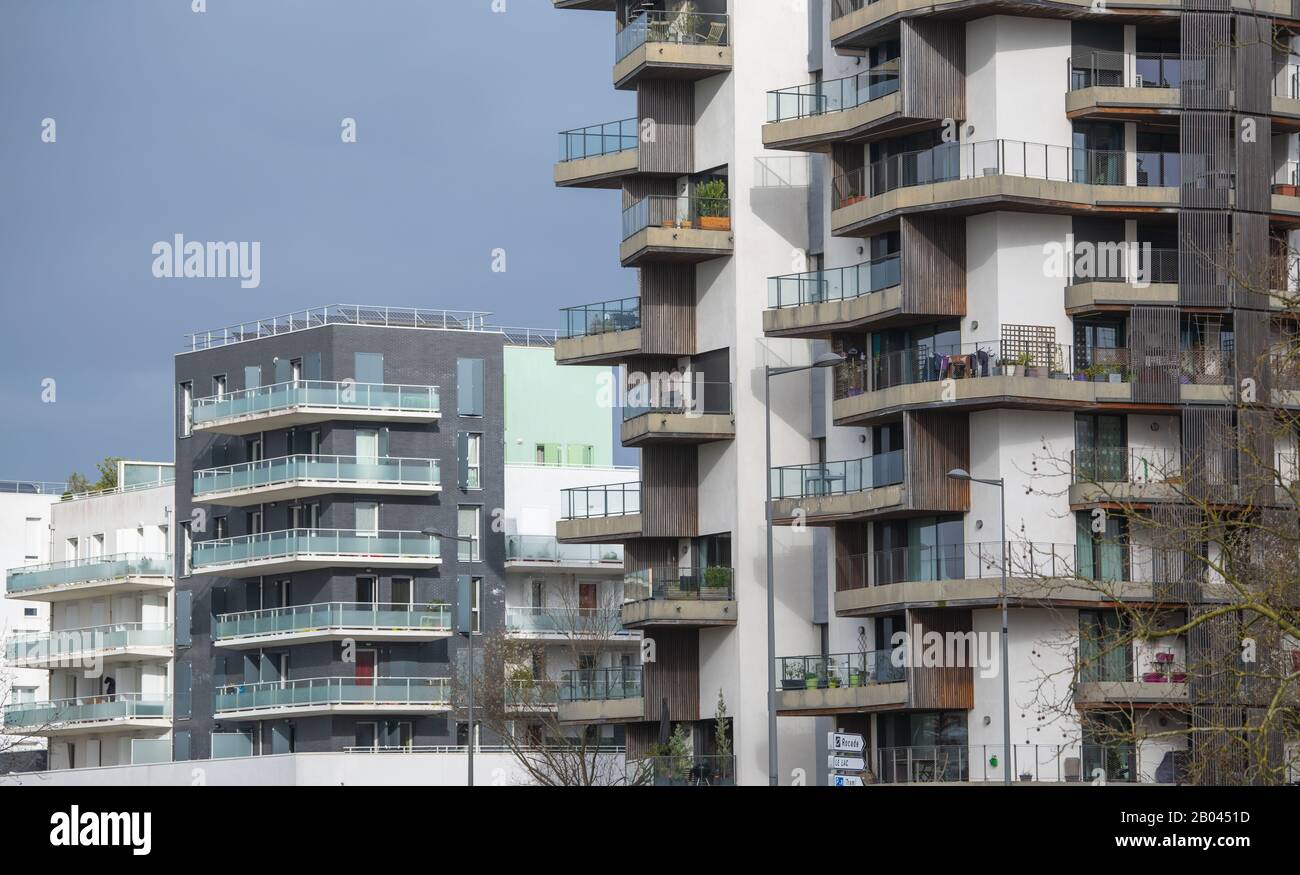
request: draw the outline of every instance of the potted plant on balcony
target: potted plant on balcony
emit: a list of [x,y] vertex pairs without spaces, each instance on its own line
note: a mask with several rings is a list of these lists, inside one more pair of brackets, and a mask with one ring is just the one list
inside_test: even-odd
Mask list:
[[732,573],[730,568],[720,567],[710,567],[705,569],[704,576],[704,588],[715,591],[704,595],[715,599],[723,596],[716,591],[728,589],[732,583]]
[[727,199],[727,182],[721,178],[699,183],[695,186],[696,212],[699,218],[700,230],[731,231],[730,205]]
[[1021,367],[1024,377],[1035,378],[1040,378],[1044,376],[1044,367],[1036,363],[1032,354],[1026,351],[1017,356],[1016,362]]

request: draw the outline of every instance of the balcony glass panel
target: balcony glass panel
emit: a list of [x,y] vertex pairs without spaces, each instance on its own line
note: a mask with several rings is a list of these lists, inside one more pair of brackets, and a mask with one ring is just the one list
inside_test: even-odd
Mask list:
[[780,690],[785,691],[858,687],[876,684],[901,682],[905,680],[905,667],[894,663],[894,650],[880,650],[826,655],[781,657],[777,659],[777,677]]
[[209,398],[197,399],[193,402],[193,423],[199,425],[234,417],[273,413],[301,406],[307,406],[341,410],[369,410],[430,413],[439,413],[439,387],[340,382],[296,381],[243,390]]
[[775,309],[831,302],[855,298],[899,285],[901,281],[901,254],[895,253],[853,266],[769,278],[769,307]]
[[563,519],[567,520],[619,516],[640,513],[640,482],[620,484],[604,485],[566,489],[561,492]]
[[854,460],[783,467],[772,469],[772,499],[777,500],[842,495],[881,487],[901,484],[903,480],[904,453],[900,450]]
[[642,669],[639,665],[614,668],[565,670],[559,684],[559,702],[619,700],[642,697]]
[[672,11],[658,11],[653,10],[641,14],[628,23],[616,36],[615,61],[620,61],[636,49],[648,43],[670,43],[682,45],[701,45],[724,46],[729,44],[728,14],[722,13],[702,13],[688,10]]
[[16,634],[5,640],[4,651],[7,662],[51,660],[94,651],[135,647],[171,647],[173,643],[173,628],[169,624],[119,623],[78,629],[32,632]]
[[362,458],[347,456],[296,455],[197,471],[193,475],[193,491],[195,496],[245,490],[304,481],[322,481],[332,483],[357,483],[402,486],[436,486],[440,484],[440,471],[438,459]]
[[130,577],[169,577],[172,573],[172,558],[164,554],[149,554],[128,553],[108,556],[20,567],[9,570],[6,581],[7,593],[19,593],[53,586],[114,580]]
[[624,422],[651,413],[681,414],[687,417],[709,415],[728,415],[732,413],[732,387],[731,383],[696,381],[688,378],[678,380],[668,380],[666,385],[656,382],[648,382],[628,389],[622,410]]
[[717,566],[698,568],[684,568],[673,565],[658,566],[627,573],[624,578],[624,597],[629,601],[640,601],[647,600],[692,601],[731,600],[735,598],[733,568]]
[[305,529],[290,529],[218,540],[198,542],[193,545],[192,565],[195,569],[306,555],[343,556],[381,559],[386,558],[439,558],[440,546],[436,538],[416,532],[401,532],[383,531],[372,533],[343,530]]
[[899,59],[895,58],[850,77],[812,83],[768,92],[768,123],[774,123],[847,110],[899,91]]
[[623,544],[571,544],[561,543],[553,536],[506,535],[506,561],[514,561],[582,565],[622,565],[624,560]]
[[565,337],[587,336],[638,329],[641,325],[639,296],[563,309],[566,323]]
[[439,707],[450,704],[450,680],[446,678],[389,678],[326,677],[230,685],[218,688],[215,694],[215,708],[218,712],[298,707],[314,707],[334,705],[419,706]]
[[215,620],[213,634],[216,639],[296,633],[312,630],[340,629],[345,630],[445,632],[451,630],[451,607],[445,604],[403,605],[378,603],[374,604],[350,603],[321,603],[218,615]]
[[692,195],[669,196],[651,195],[633,204],[623,212],[623,241],[650,227],[730,231],[731,227],[731,201],[724,198],[703,198]]
[[133,693],[120,693],[112,695],[101,695],[42,702],[10,704],[4,708],[4,724],[8,727],[22,727],[29,730],[67,723],[87,723],[135,718],[158,719],[169,717],[171,713],[171,700],[169,696]]
[[563,132],[559,133],[559,162],[566,162],[605,155],[638,148],[638,118],[630,118]]

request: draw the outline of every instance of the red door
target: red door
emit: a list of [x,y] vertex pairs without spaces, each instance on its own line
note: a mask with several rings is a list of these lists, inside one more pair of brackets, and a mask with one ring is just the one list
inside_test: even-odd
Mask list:
[[356,653],[355,675],[357,686],[373,686],[376,670],[376,659],[377,655],[375,650],[358,649]]
[[595,611],[597,606],[597,584],[593,583],[580,583],[579,586],[580,611],[585,614]]

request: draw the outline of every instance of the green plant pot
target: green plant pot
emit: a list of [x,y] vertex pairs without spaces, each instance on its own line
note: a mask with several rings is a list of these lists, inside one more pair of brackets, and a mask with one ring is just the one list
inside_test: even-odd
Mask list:
[[805,678],[805,689],[812,690],[817,688],[817,680],[816,676],[809,676]]
[[857,674],[851,674],[849,677],[849,687],[857,687],[861,685],[860,680],[860,676]]

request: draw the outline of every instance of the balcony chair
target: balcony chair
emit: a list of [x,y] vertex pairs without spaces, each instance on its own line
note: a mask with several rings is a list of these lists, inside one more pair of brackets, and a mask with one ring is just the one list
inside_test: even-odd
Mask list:
[[726,32],[726,24],[721,22],[713,22],[710,26],[709,32],[703,40],[703,44],[709,46],[721,46],[723,38]]

